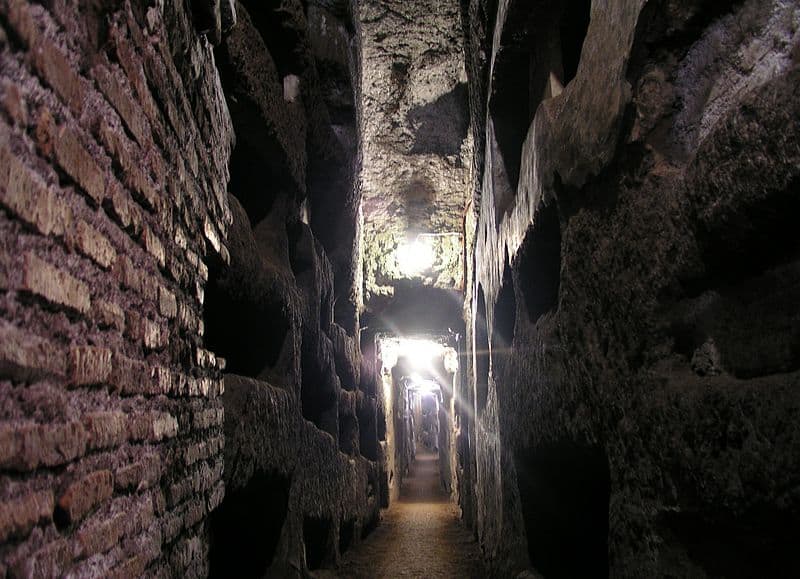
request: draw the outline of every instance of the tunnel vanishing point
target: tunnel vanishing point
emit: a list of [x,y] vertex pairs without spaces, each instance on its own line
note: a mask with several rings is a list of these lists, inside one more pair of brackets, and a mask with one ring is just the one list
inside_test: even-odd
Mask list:
[[0,577],[273,577],[800,578],[800,0],[0,0]]

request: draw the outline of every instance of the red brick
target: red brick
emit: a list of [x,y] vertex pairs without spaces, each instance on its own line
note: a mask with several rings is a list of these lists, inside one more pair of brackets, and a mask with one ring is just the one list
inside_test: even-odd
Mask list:
[[56,516],[63,517],[65,522],[73,523],[82,519],[97,506],[111,497],[113,493],[113,476],[110,470],[100,470],[92,473],[72,483],[58,499],[57,504]]
[[37,118],[34,134],[39,151],[44,157],[48,158],[53,154],[56,129],[55,121],[48,107],[42,106]]
[[72,552],[66,540],[58,539],[31,553],[25,553],[21,556],[12,558],[9,567],[9,577],[60,577],[73,561]]
[[141,286],[140,290],[143,297],[148,300],[154,302],[158,300],[158,294],[159,282],[157,278],[142,272],[141,279]]
[[198,367],[205,368],[214,368],[216,365],[216,357],[214,353],[210,351],[203,348],[198,347],[195,351],[195,361]]
[[65,376],[67,367],[67,358],[64,350],[42,338],[17,327],[6,321],[0,319],[0,375],[6,376],[19,380],[28,380],[44,377],[50,375]]
[[75,346],[70,349],[70,380],[73,385],[100,384],[106,382],[111,373],[112,365],[112,354],[111,350],[107,348],[88,346]]
[[78,248],[83,254],[92,259],[104,268],[108,268],[115,262],[117,253],[109,241],[100,233],[86,222],[81,220],[77,224],[74,236],[74,241]]
[[148,529],[156,519],[153,503],[150,497],[146,495],[141,495],[133,506],[127,509],[127,522],[125,534],[129,536],[135,536]]
[[157,393],[162,394],[168,394],[174,391],[175,385],[175,376],[169,369],[159,366],[151,367],[150,373],[152,382]]
[[159,394],[158,390],[154,385],[147,365],[140,361],[129,358],[118,352],[116,352],[113,357],[111,382],[115,389],[124,394]]
[[159,288],[159,310],[161,314],[171,319],[177,317],[177,303],[175,295],[170,291],[161,285]]
[[74,72],[73,66],[58,46],[48,38],[40,37],[38,44],[33,50],[35,66],[42,77],[59,95],[76,117],[80,116],[85,96],[85,91],[80,76]]
[[4,542],[10,538],[19,538],[27,536],[34,526],[45,523],[51,519],[54,506],[54,498],[51,490],[45,490],[31,492],[21,497],[0,503],[0,542]]
[[162,348],[166,343],[166,337],[157,323],[134,311],[128,311],[126,317],[126,332],[129,337],[144,345],[145,348],[153,350]]
[[217,485],[213,488],[209,494],[208,499],[208,512],[212,511],[217,508],[224,498],[225,492],[225,487],[223,482],[219,481]]
[[[51,190],[38,175],[26,167],[11,150],[7,141],[0,136],[0,202],[43,235],[63,235],[72,225],[72,212],[59,195]],[[0,123],[0,135],[7,129]]]
[[15,30],[20,38],[30,47],[36,39],[38,32],[32,16],[30,13],[30,7],[28,3],[23,0],[8,0],[7,17],[10,24]]
[[88,434],[88,444],[90,448],[95,449],[118,446],[127,440],[127,415],[118,411],[99,411],[86,414],[83,418],[84,427]]
[[198,332],[199,329],[200,319],[191,306],[184,302],[178,302],[178,323],[180,327],[191,332]]
[[135,291],[140,291],[141,286],[140,271],[134,265],[128,256],[119,254],[113,269],[115,275],[121,285]]
[[28,122],[28,116],[27,105],[16,84],[8,79],[3,79],[2,84],[3,100],[2,105],[18,126],[26,126]]
[[93,522],[80,529],[75,536],[75,545],[77,553],[81,557],[90,557],[93,555],[106,552],[116,545],[122,537],[124,531],[126,520],[126,513],[116,513],[106,518],[100,517],[98,522]]
[[115,474],[115,482],[117,490],[126,491],[134,490],[138,491],[150,488],[160,480],[161,474],[161,460],[158,454],[149,454],[140,460],[132,464],[124,466],[118,469]]
[[162,533],[165,541],[171,541],[177,537],[182,529],[183,528],[184,520],[182,509],[177,509],[176,511],[172,511],[162,518]]
[[138,235],[142,229],[142,217],[140,209],[131,201],[127,192],[116,179],[110,178],[107,192],[107,200],[104,207],[111,217],[126,230],[132,235]]
[[108,579],[138,579],[144,576],[147,566],[149,562],[145,556],[137,554],[127,559],[112,569],[107,575]]
[[71,128],[66,126],[61,128],[55,142],[55,156],[61,166],[81,187],[96,203],[101,204],[105,196],[105,178],[103,172],[95,160],[81,142],[76,132]]
[[38,424],[31,421],[0,422],[0,468],[19,470],[31,470],[39,466],[55,466],[67,463],[85,454],[88,436],[81,423],[75,422],[56,424]]
[[98,300],[94,302],[94,315],[100,325],[108,327],[113,327],[120,331],[124,331],[125,325],[125,319],[123,310],[116,304],[112,302]]
[[210,408],[194,413],[192,422],[195,429],[202,430],[216,426],[220,426],[224,419],[224,412],[222,408]]
[[129,439],[136,441],[156,442],[166,438],[171,438],[177,435],[178,431],[178,422],[170,413],[153,411],[153,412],[138,414],[131,416],[129,422]]
[[88,313],[91,305],[89,290],[86,284],[54,266],[42,260],[32,253],[27,253],[24,257],[22,289],[40,296],[53,303],[66,306],[83,313]]
[[119,114],[128,129],[142,146],[147,147],[152,143],[152,136],[148,122],[137,102],[131,98],[131,89],[123,80],[124,76],[104,65],[96,65],[91,72],[100,89]]
[[184,523],[187,528],[194,526],[205,518],[206,512],[206,501],[202,498],[196,498],[188,501],[185,508]]
[[[147,85],[141,61],[133,48],[125,37],[119,26],[112,26],[108,34],[113,42],[121,65],[125,70],[127,77],[134,88],[141,104],[143,110],[155,129],[160,123],[160,112]],[[159,126],[159,130],[154,132],[163,133],[163,128]]]
[[144,244],[145,250],[154,257],[161,268],[163,269],[166,263],[165,252],[163,245],[160,240],[155,234],[150,227],[145,226],[143,229],[142,239]]
[[141,153],[135,143],[126,138],[119,130],[111,127],[106,121],[102,121],[100,127],[99,138],[111,154],[118,162],[125,176],[126,184],[135,191],[144,203],[145,207],[151,210],[157,210],[160,206],[158,193],[143,170],[140,159]]

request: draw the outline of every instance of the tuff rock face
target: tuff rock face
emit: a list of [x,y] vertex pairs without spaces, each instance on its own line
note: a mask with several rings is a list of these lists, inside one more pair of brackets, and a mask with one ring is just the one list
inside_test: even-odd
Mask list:
[[[0,577],[330,576],[340,569],[376,569],[362,543],[397,499],[422,444],[438,454],[437,490],[459,506],[466,561],[483,557],[488,572],[500,577],[775,577],[800,575],[794,549],[800,537],[800,245],[794,218],[800,208],[800,7],[795,0],[461,0],[202,0],[0,1]],[[399,348],[406,338],[427,339],[428,366]],[[414,270],[401,257],[424,245],[430,261]]]
[[[750,576],[798,572],[785,539],[798,536],[798,387],[798,259],[800,248],[791,216],[798,207],[798,44],[798,8],[791,2],[735,2],[724,7],[708,2],[565,2],[498,2],[495,20],[491,3],[468,3],[470,91],[483,95],[471,110],[482,170],[469,321],[476,346],[475,420],[470,431],[475,450],[464,463],[460,487],[477,491],[460,498],[486,553],[503,574],[530,566],[546,576]],[[481,345],[488,346],[491,360],[481,360]]]

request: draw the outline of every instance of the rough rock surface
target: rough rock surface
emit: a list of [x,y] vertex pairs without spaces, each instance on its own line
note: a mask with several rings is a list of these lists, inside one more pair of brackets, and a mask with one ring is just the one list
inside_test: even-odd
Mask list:
[[363,161],[360,182],[362,188],[364,284],[367,308],[373,296],[392,295],[396,281],[408,275],[396,269],[395,252],[399,245],[421,233],[451,234],[433,239],[437,254],[456,256],[455,263],[435,263],[436,272],[446,271],[447,275],[430,276],[424,283],[447,289],[461,288],[463,284],[463,265],[460,248],[463,242],[463,218],[468,186],[470,149],[468,105],[458,2],[433,0],[409,3],[392,0],[365,1],[359,4],[362,39],[362,81],[360,125]]
[[[711,2],[571,2],[561,17],[548,2],[499,1],[496,19],[484,2],[472,1],[468,10],[470,86],[489,106],[472,108],[473,124],[485,126],[482,187],[474,253],[477,272],[469,290],[476,383],[461,387],[460,398],[477,413],[461,412],[472,450],[460,458],[460,499],[467,518],[473,520],[485,554],[502,574],[533,568],[547,576],[745,576],[797,574],[790,544],[798,539],[798,369],[798,242],[791,216],[797,210],[800,137],[798,130],[798,12],[795,3],[742,1],[723,7]],[[485,60],[479,51],[488,44],[493,48]],[[522,111],[509,117],[509,102]]]

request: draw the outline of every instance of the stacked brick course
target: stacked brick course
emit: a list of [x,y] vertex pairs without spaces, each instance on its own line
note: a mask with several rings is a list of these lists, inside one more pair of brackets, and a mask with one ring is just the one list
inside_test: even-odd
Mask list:
[[223,498],[221,371],[225,362],[203,348],[202,305],[209,264],[229,260],[224,244],[230,219],[226,189],[233,132],[208,41],[194,30],[188,2],[82,2],[63,0],[41,4],[20,0],[0,0],[0,319],[0,557],[0,576],[47,576],[65,573],[81,576],[204,575],[207,571],[207,515]]

